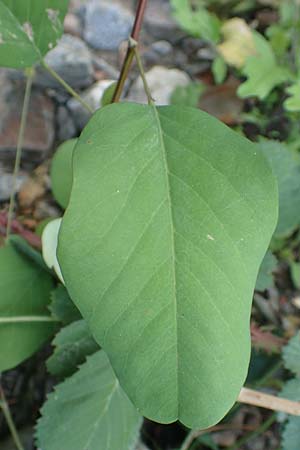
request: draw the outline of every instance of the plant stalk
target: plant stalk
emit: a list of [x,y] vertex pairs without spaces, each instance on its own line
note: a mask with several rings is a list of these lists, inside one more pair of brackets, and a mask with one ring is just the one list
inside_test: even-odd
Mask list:
[[14,317],[0,317],[0,325],[3,324],[23,323],[42,322],[59,322],[59,320],[51,316],[16,316]]
[[[135,55],[135,48],[130,45],[130,39],[129,44],[123,65],[120,74],[114,94],[112,99],[112,103],[116,103],[119,102],[121,96]],[[138,43],[139,38],[144,16],[147,4],[147,0],[139,0],[134,23],[130,38],[137,43]]]
[[75,98],[88,112],[92,114],[94,113],[93,109],[89,106],[87,102],[85,102],[82,98],[66,81],[62,79],[58,73],[54,70],[43,60],[42,63],[43,67],[51,74],[53,78],[55,78],[57,82],[61,84],[71,96]]
[[154,100],[152,97],[151,92],[149,88],[144,69],[141,57],[138,49],[138,45],[137,41],[136,41],[131,38],[130,39],[130,46],[133,48],[135,57],[136,59],[140,74],[143,84],[145,92],[147,96],[149,106],[154,104]]
[[227,449],[228,450],[239,450],[245,444],[250,440],[262,434],[270,428],[273,424],[276,421],[277,417],[276,413],[274,413],[264,422],[255,430],[247,434],[239,440],[232,446]]
[[22,151],[25,131],[28,113],[29,109],[29,105],[33,79],[34,75],[34,69],[28,69],[26,84],[24,99],[21,116],[20,128],[19,130],[17,146],[15,162],[13,174],[13,183],[11,191],[10,198],[8,214],[7,218],[6,237],[8,238],[11,232],[12,221],[15,204],[15,199],[17,180],[18,175],[20,167]]
[[6,421],[12,437],[16,447],[19,450],[24,450],[24,448],[22,444],[16,427],[14,422],[5,396],[2,387],[0,387],[0,408],[2,411]]

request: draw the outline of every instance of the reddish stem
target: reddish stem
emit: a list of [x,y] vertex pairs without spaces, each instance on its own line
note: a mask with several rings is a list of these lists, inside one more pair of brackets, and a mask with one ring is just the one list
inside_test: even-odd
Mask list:
[[[114,94],[112,99],[112,103],[115,103],[119,101],[129,72],[133,61],[135,52],[133,47],[132,48],[129,44],[120,74]],[[147,4],[147,0],[140,0],[137,7],[135,19],[133,27],[131,34],[131,38],[135,41],[138,41]]]

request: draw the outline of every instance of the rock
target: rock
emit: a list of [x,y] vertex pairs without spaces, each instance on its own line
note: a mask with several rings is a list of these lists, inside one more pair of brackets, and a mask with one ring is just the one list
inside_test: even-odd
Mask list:
[[57,110],[56,118],[57,136],[59,141],[64,141],[73,138],[77,133],[77,129],[73,119],[68,109],[63,106],[59,106]]
[[[171,95],[176,87],[181,86],[183,87],[188,85],[191,81],[186,73],[177,69],[170,69],[160,66],[156,66],[146,73],[146,77],[150,91],[157,105],[162,105],[169,104]],[[140,103],[147,103],[147,99],[145,94],[141,76],[134,83],[127,100]]]
[[[86,87],[92,83],[93,77],[93,73],[92,56],[86,44],[80,39],[78,37],[65,34],[54,49],[48,53],[45,59],[47,64],[54,70],[70,85],[74,88],[79,88]],[[45,87],[52,88],[56,88],[64,89],[46,70],[41,67],[37,69],[37,75],[35,79],[35,84]]]
[[[9,200],[12,188],[13,188],[13,177],[12,173],[7,173],[4,169],[0,167],[0,202],[4,201]],[[26,174],[22,172],[20,172],[17,177],[16,190],[17,193],[27,178]]]
[[103,50],[116,51],[122,41],[128,39],[133,24],[134,18],[129,9],[124,7],[121,1],[91,0],[83,7],[82,14],[84,26],[83,35],[86,42],[93,48],[99,50]]
[[184,36],[184,32],[180,28],[172,16],[170,2],[167,0],[153,0],[148,3],[147,9],[144,20],[145,29],[150,35],[156,39],[166,40],[172,42],[177,42]]
[[[33,88],[31,96],[24,139],[22,157],[31,162],[38,162],[43,160],[52,146],[54,138],[54,105],[51,99],[50,99],[37,89]],[[0,115],[1,119],[0,126],[0,161],[11,162],[15,159],[15,152],[17,145],[19,128],[20,128],[21,113],[24,97],[24,81],[19,81],[13,82],[8,78],[6,73],[3,70],[0,74]]]
[[170,42],[164,40],[160,40],[153,43],[151,47],[153,48],[151,49],[157,53],[157,54],[161,56],[165,56],[170,55],[173,51],[173,47],[170,43]]
[[[95,111],[101,107],[101,100],[103,95],[105,91],[115,80],[101,80],[96,83],[92,86],[87,91],[82,94],[82,97],[89,106]],[[67,106],[69,109],[78,128],[81,130],[85,127],[91,115],[76,99],[73,98],[68,101]]]
[[82,33],[82,25],[79,17],[76,15],[72,13],[68,13],[65,17],[64,24],[64,33],[69,34],[74,36],[81,37]]

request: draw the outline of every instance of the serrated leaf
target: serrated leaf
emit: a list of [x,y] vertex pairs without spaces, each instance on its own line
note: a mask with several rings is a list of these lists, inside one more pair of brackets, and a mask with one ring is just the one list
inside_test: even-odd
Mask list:
[[276,182],[258,147],[207,114],[196,109],[172,106],[158,107],[126,103],[106,107],[95,114],[81,135],[73,155],[74,181],[70,203],[64,217],[59,239],[58,257],[69,292],[86,320],[95,338],[107,353],[121,384],[142,414],[157,421],[172,422],[178,418],[189,427],[205,428],[220,420],[236,400],[247,373],[250,352],[249,321],[251,301],[258,270],[277,219],[277,203]]
[[292,112],[296,112],[300,111],[300,80],[298,80],[298,81],[286,89],[286,92],[291,96],[286,99],[284,103],[285,109]]
[[12,320],[16,317],[41,316],[49,316],[47,309],[51,290],[53,286],[51,276],[41,269],[28,258],[23,257],[10,243],[4,247],[0,248],[0,290],[1,294],[0,301],[0,340],[1,344],[0,357],[0,372],[14,367],[30,356],[50,337],[54,330],[53,323],[42,322],[12,323],[4,323],[4,320]]
[[287,423],[284,427],[284,429],[282,435],[282,450],[299,450],[300,446],[300,417],[296,416],[290,416],[288,419]]
[[54,393],[50,394],[47,401],[42,409],[42,418],[38,421],[37,432],[38,445],[44,450],[61,450],[63,444],[63,450],[97,450],[132,450],[137,440],[142,419],[121,388],[114,374],[107,357],[103,351],[99,351],[87,359],[87,361],[73,376],[57,386]]
[[81,315],[78,309],[73,302],[70,297],[66,289],[63,285],[59,285],[56,289],[51,292],[51,302],[49,306],[49,309],[54,317],[61,322],[66,325],[78,320],[81,319]]
[[30,67],[37,62],[51,49],[55,46],[63,31],[63,20],[67,11],[69,0],[0,0],[0,65],[9,67],[18,68]]
[[60,146],[58,148],[56,152],[52,161],[51,168],[51,174],[50,172],[52,190],[54,195],[55,199],[64,210],[68,205],[70,195],[72,186],[72,160],[73,150],[76,144],[77,139],[73,139],[65,142]]
[[300,334],[298,333],[292,338],[291,338],[287,345],[283,348],[282,355],[285,367],[292,372],[297,375],[300,375]]
[[275,56],[271,47],[267,40],[263,36],[258,33],[253,32],[254,41],[257,54],[248,57],[242,73],[247,77],[246,81],[240,85],[237,92],[240,97],[244,98],[254,96],[256,96],[263,101],[271,91],[278,85],[289,80],[290,74],[287,69],[278,65]]
[[53,341],[55,348],[54,352],[47,361],[47,367],[50,373],[57,376],[69,376],[75,372],[80,364],[81,364],[85,361],[86,357],[94,353],[99,350],[99,345],[95,342],[85,321],[83,320],[79,320],[61,329]]
[[274,173],[277,179],[279,194],[279,214],[277,226],[274,235],[276,238],[285,237],[291,234],[300,223],[300,159],[298,154],[292,151],[285,145],[277,141],[264,141],[259,144],[272,167]]
[[[300,427],[300,417],[296,416],[288,416],[282,435],[282,446],[283,450],[298,450],[300,443],[300,435],[299,431]],[[286,382],[280,394],[281,397],[291,400],[296,401],[300,401],[300,378],[295,378]]]
[[273,286],[273,280],[272,273],[276,267],[277,261],[275,257],[272,253],[271,251],[268,251],[265,256],[261,264],[256,283],[256,290],[263,291]]

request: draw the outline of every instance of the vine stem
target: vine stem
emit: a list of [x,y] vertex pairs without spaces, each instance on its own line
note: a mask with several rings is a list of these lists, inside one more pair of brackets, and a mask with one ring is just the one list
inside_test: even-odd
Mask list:
[[146,8],[147,4],[147,0],[139,0],[136,12],[135,20],[131,34],[130,38],[136,42],[135,46],[130,46],[130,40],[129,38],[129,43],[126,55],[124,61],[117,84],[112,100],[112,103],[116,103],[119,101],[123,91],[124,86],[130,70],[135,54],[135,48],[138,42],[141,29]]
[[260,425],[257,429],[250,432],[243,437],[239,440],[232,446],[227,449],[228,450],[237,450],[239,449],[250,440],[258,436],[268,430],[273,424],[276,421],[277,417],[276,413],[273,413],[269,418]]
[[8,238],[10,234],[11,230],[13,215],[15,204],[15,199],[17,180],[18,175],[20,167],[21,157],[24,138],[25,130],[29,108],[30,96],[31,95],[32,83],[34,75],[34,69],[27,69],[27,76],[25,92],[23,105],[22,109],[20,127],[18,137],[17,147],[16,154],[13,176],[12,187],[10,197],[9,207],[7,219],[6,236]]
[[137,41],[136,41],[131,38],[130,38],[129,42],[131,47],[133,48],[135,57],[136,59],[140,74],[143,84],[145,92],[147,96],[149,106],[154,104],[154,100],[152,97],[150,89],[148,85],[141,57],[138,49],[138,45]]
[[16,316],[14,317],[0,317],[0,325],[3,324],[23,323],[42,322],[59,322],[59,320],[51,316]]
[[94,113],[94,111],[89,105],[63,78],[61,78],[59,74],[54,70],[43,60],[42,63],[44,69],[48,71],[56,81],[64,87],[68,93],[76,99],[86,110],[92,114]]
[[11,414],[9,406],[6,399],[5,395],[1,386],[0,387],[0,408],[2,411],[6,421],[12,437],[17,449],[20,450],[24,450],[24,448],[22,444],[16,427]]

